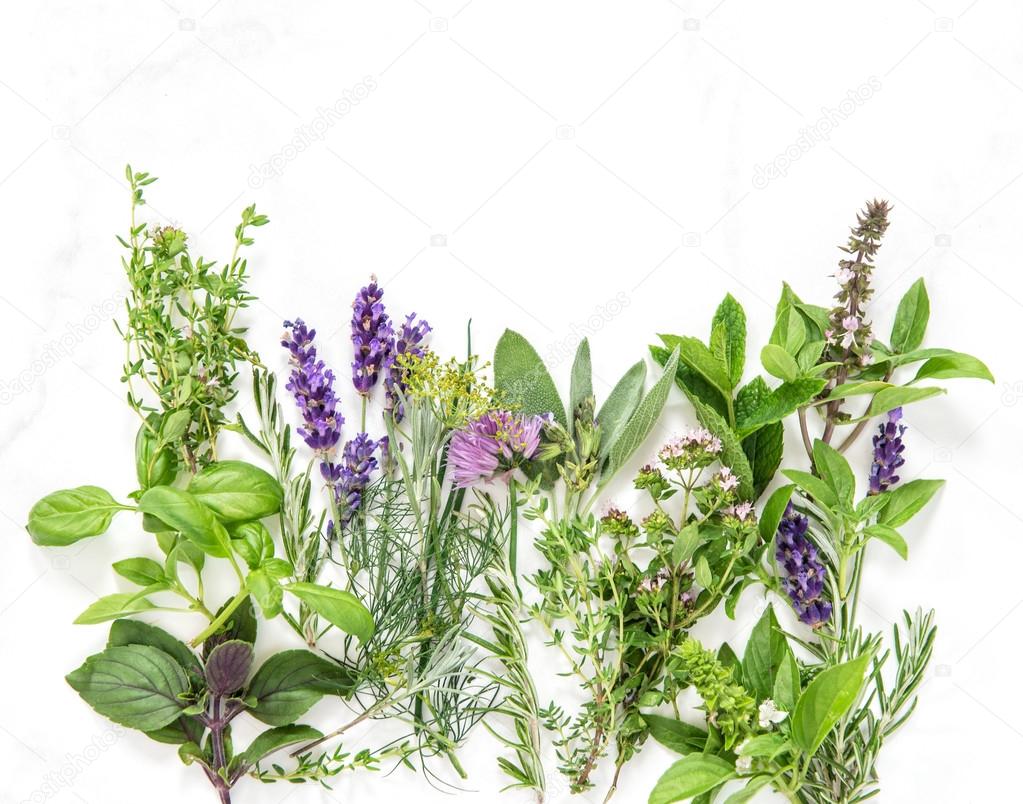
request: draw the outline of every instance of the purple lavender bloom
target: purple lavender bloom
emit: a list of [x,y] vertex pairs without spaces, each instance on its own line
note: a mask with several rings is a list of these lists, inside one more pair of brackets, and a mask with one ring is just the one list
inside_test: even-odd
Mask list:
[[806,535],[809,523],[807,517],[796,512],[790,502],[779,525],[776,540],[776,559],[787,574],[783,581],[783,585],[801,622],[816,628],[831,619],[832,605],[823,597],[826,578],[826,569],[818,556],[817,548]]
[[424,352],[423,341],[431,331],[430,325],[424,320],[416,321],[416,313],[407,316],[398,333],[392,340],[384,365],[386,372],[385,382],[386,392],[386,408],[392,411],[396,421],[400,422],[405,414],[398,394],[406,389],[403,377],[404,371],[398,360],[403,355],[422,356]]
[[899,482],[900,477],[894,472],[906,462],[902,456],[905,446],[902,441],[902,436],[907,429],[905,425],[899,424],[902,417],[902,408],[898,407],[888,412],[886,421],[879,426],[879,431],[873,438],[873,462],[871,468],[869,482],[869,494],[878,495]]
[[544,417],[518,415],[507,411],[493,410],[486,413],[452,436],[447,456],[454,485],[464,488],[481,481],[488,482],[500,472],[510,471],[522,461],[530,459],[537,451],[544,422]]
[[334,375],[317,356],[316,349],[313,343],[316,332],[307,328],[301,319],[284,322],[285,332],[280,343],[291,353],[292,370],[286,388],[293,394],[305,424],[297,430],[310,448],[325,455],[339,442],[341,426],[345,421],[338,407],[338,401],[333,389]]
[[385,447],[385,441],[375,442],[365,433],[360,433],[344,445],[341,464],[324,462],[321,466],[321,472],[324,478],[332,488],[339,508],[342,528],[348,524],[361,507],[363,492],[370,480],[371,475],[378,465],[377,459],[374,454],[378,447]]
[[352,365],[354,386],[360,394],[368,394],[379,378],[382,367],[389,354],[393,340],[393,330],[388,316],[381,301],[383,292],[376,283],[375,277],[371,277],[371,283],[360,290],[353,303],[352,331],[355,359]]

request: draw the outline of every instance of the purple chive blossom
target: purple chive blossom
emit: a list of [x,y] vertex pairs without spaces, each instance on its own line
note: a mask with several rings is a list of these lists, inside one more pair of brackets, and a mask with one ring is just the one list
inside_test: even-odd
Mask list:
[[384,366],[385,370],[386,408],[393,411],[396,422],[401,420],[404,414],[398,393],[406,390],[403,376],[404,370],[398,359],[403,355],[421,357],[424,352],[423,341],[432,329],[426,320],[416,320],[416,313],[408,315],[397,334],[393,339]]
[[385,441],[375,442],[365,433],[360,433],[344,445],[341,463],[322,463],[321,470],[323,477],[332,488],[339,508],[342,527],[348,524],[361,507],[363,491],[369,483],[371,474],[378,467],[378,461],[374,454],[378,447],[385,446]]
[[352,365],[354,386],[360,394],[368,394],[379,378],[384,361],[387,359],[393,339],[393,332],[389,318],[381,301],[383,292],[376,283],[375,277],[371,277],[371,283],[360,290],[353,303],[352,332],[355,359]]
[[898,407],[888,412],[886,421],[879,426],[879,431],[873,438],[873,461],[870,472],[869,485],[871,495],[878,495],[899,482],[900,477],[894,472],[906,462],[902,456],[905,446],[902,441],[902,436],[907,429],[905,425],[899,424],[902,417],[902,408]]
[[516,415],[508,411],[493,410],[486,413],[452,436],[447,456],[454,484],[458,487],[468,487],[480,481],[489,481],[502,471],[513,469],[519,461],[531,458],[537,451],[544,422],[544,417]]
[[790,502],[778,528],[776,542],[776,559],[787,575],[783,580],[783,585],[800,620],[804,623],[816,628],[830,619],[832,608],[830,602],[823,598],[826,570],[819,558],[817,548],[806,535],[808,524],[807,517],[796,512]]
[[310,448],[325,455],[338,443],[344,418],[338,408],[338,400],[333,391],[334,375],[317,356],[313,342],[316,332],[307,328],[301,319],[284,322],[285,330],[280,343],[291,353],[292,370],[286,387],[294,396],[304,420],[304,425],[297,430]]

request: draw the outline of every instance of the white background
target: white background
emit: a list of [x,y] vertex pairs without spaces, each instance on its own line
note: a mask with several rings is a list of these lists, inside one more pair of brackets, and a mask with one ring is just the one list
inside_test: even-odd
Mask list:
[[[1023,373],[1017,358],[1023,291],[1017,237],[1023,193],[1023,7],[1008,0],[894,0],[842,3],[668,0],[622,3],[401,0],[356,3],[183,0],[88,2],[4,2],[0,47],[0,225],[3,235],[0,441],[0,522],[5,553],[0,572],[0,800],[92,804],[214,800],[199,771],[179,765],[173,750],[130,733],[117,735],[61,679],[104,642],[105,627],[71,626],[71,618],[98,596],[123,588],[108,563],[155,550],[126,516],[106,536],[61,552],[34,548],[22,528],[31,503],[52,489],[96,483],[122,497],[133,488],[133,418],[119,385],[122,345],[103,307],[125,290],[114,233],[128,228],[124,162],[162,177],[149,191],[153,222],[176,221],[191,233],[193,252],[224,260],[240,208],[254,200],[272,219],[249,252],[257,303],[246,316],[253,342],[270,366],[285,367],[276,341],[282,318],[302,316],[321,330],[323,355],[346,377],[349,300],[371,272],[380,276],[392,314],[415,310],[435,324],[437,350],[462,353],[466,318],[472,317],[476,349],[487,354],[506,325],[527,334],[567,382],[568,355],[582,333],[591,337],[599,396],[661,331],[705,335],[713,308],[727,290],[739,297],[750,317],[752,363],[766,337],[783,278],[810,300],[827,305],[840,244],[864,199],[878,195],[894,202],[893,223],[879,257],[873,315],[884,338],[900,295],[922,274],[932,294],[932,323],[926,344],[973,352],[988,361],[999,382],[953,381],[950,394],[908,410],[908,472],[950,481],[929,511],[906,528],[912,560],[873,550],[865,594],[867,626],[887,630],[903,607],[936,606],[941,630],[918,713],[882,755],[883,802],[1003,802],[1023,744],[1023,710],[1018,669],[1023,614],[1018,583]],[[256,804],[380,800],[451,801],[402,769],[343,778],[334,792],[241,782],[235,799]],[[495,744],[481,730],[462,756],[472,775],[458,801],[494,801],[503,782],[494,765]],[[618,801],[640,803],[672,757],[653,743],[625,770]],[[717,616],[698,630],[708,642],[742,642],[757,614],[750,594],[736,623]],[[344,111],[300,154],[284,147],[339,100]],[[693,421],[680,393],[674,392],[657,438]],[[538,644],[533,655],[544,694],[561,694],[552,676],[560,667]],[[313,722],[328,727],[342,717],[335,703],[315,709]],[[199,624],[172,616],[159,621],[186,636]],[[268,628],[261,649],[288,644],[288,634]],[[273,161],[276,173],[260,183],[252,167]],[[771,163],[784,175],[753,185]],[[789,460],[801,465],[798,444],[789,432]],[[870,82],[866,100],[842,102]],[[554,781],[551,800],[570,800]],[[819,142],[799,145],[808,127]]]

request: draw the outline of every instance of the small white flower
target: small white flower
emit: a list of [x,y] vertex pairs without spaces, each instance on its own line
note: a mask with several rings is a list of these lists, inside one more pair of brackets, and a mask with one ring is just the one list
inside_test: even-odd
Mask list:
[[841,268],[835,273],[835,277],[841,285],[845,285],[854,279],[856,275],[855,272],[848,268]]
[[751,771],[752,763],[752,757],[748,756],[739,756],[737,759],[735,764],[737,772],[741,774],[749,773]]
[[758,723],[761,728],[768,729],[773,725],[781,722],[788,716],[787,712],[778,710],[776,705],[772,699],[766,699],[759,705],[758,716]]

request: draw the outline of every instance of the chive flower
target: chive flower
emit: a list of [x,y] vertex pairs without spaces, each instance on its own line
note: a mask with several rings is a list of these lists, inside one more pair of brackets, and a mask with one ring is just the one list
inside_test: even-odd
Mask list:
[[353,303],[353,313],[351,327],[355,358],[352,364],[354,386],[360,394],[367,395],[379,379],[383,365],[388,356],[393,339],[393,330],[382,301],[383,291],[377,284],[375,276],[371,276],[371,282],[360,290]]
[[776,540],[776,559],[786,574],[782,584],[799,619],[805,624],[815,628],[830,620],[832,605],[823,597],[826,578],[826,569],[818,556],[817,548],[806,535],[808,528],[808,518],[797,512],[790,503],[779,525]]
[[331,451],[339,441],[341,428],[344,422],[333,387],[335,376],[318,357],[314,343],[316,331],[308,328],[300,318],[293,322],[285,320],[281,344],[290,352],[292,369],[286,388],[293,394],[305,424],[297,430],[310,448],[323,455]]
[[447,456],[454,484],[462,489],[481,481],[488,482],[501,473],[510,471],[523,461],[532,458],[537,451],[544,422],[544,417],[521,415],[501,410],[490,410],[472,421],[464,428],[455,432],[451,440]]
[[899,407],[888,412],[886,420],[879,425],[878,433],[873,436],[873,459],[869,480],[869,495],[879,495],[900,481],[900,477],[894,472],[906,462],[902,454],[905,448],[902,437],[907,428],[900,423],[903,408]]

